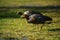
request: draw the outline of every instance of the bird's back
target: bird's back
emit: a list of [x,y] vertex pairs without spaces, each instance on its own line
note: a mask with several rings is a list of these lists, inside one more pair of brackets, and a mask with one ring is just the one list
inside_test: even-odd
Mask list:
[[29,17],[28,22],[36,24],[39,23],[43,22],[41,21],[43,20],[41,15],[39,14],[34,14],[30,16]]
[[43,16],[39,14],[32,14],[34,15],[30,15],[28,18],[28,22],[30,23],[39,24],[45,23],[47,21],[51,21],[52,19],[50,17],[46,16],[43,15]]

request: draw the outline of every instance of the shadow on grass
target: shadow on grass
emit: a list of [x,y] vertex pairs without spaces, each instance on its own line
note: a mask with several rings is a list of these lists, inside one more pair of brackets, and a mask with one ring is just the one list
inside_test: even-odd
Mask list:
[[60,28],[54,28],[56,29],[51,29],[47,31],[60,31]]
[[[25,10],[26,9],[27,10],[31,9],[31,10],[37,10],[42,12],[47,12],[47,10],[51,10],[54,9],[54,12],[56,11],[56,9],[60,9],[60,5],[57,5],[57,6],[16,6],[16,7],[14,6],[13,7],[0,7],[0,20],[1,18],[20,18],[20,16],[16,14],[16,12],[13,11],[17,9],[24,9]],[[9,9],[12,9],[12,12],[11,13]],[[13,10],[13,9],[15,9]],[[50,11],[51,12],[51,11]],[[52,11],[53,12],[53,11]],[[60,12],[59,12],[60,13]]]
[[17,38],[3,38],[6,40],[20,40]]
[[51,6],[53,5],[45,6],[39,6],[41,5],[37,6],[33,6],[28,5],[24,6],[16,6],[10,7],[12,6],[8,7],[0,7],[0,9],[4,8],[9,9],[14,9],[14,8],[18,9],[21,8],[19,9],[23,8],[21,9],[25,8],[30,9],[30,8],[34,9],[32,8],[37,9],[60,9],[60,5]]
[[2,12],[4,13],[0,13],[0,19],[5,18],[19,18],[21,17],[14,12]]

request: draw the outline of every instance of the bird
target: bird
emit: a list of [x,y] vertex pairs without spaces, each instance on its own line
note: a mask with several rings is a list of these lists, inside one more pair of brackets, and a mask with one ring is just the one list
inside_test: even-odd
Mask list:
[[[37,25],[40,24],[44,24],[41,26],[41,30],[44,25],[46,21],[52,21],[52,18],[49,17],[44,15],[41,13],[36,11],[28,10],[26,11],[24,13],[20,12],[19,11],[18,15],[21,15],[22,18],[26,18],[27,22],[30,23]],[[40,30],[40,29],[39,28],[39,30]]]

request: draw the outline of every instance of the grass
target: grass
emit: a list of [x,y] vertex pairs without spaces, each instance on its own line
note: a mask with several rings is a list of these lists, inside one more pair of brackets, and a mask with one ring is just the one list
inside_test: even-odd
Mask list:
[[[0,12],[0,16],[1,14],[0,19],[0,37],[4,39],[2,40],[6,39],[4,40],[24,40],[22,38],[26,37],[26,40],[59,40],[60,38],[60,31],[59,33],[60,29],[60,20],[59,22],[60,18],[59,19],[60,15],[59,12],[60,14],[59,10],[57,13],[56,10],[51,11],[53,10],[46,11],[42,10],[35,10],[41,12],[43,14],[52,18],[53,19],[51,24],[45,24],[42,30],[40,31],[38,31],[38,30],[34,24],[31,24],[27,23],[26,19],[19,18],[19,15],[15,14],[18,12],[16,11],[22,11],[23,12],[29,9],[8,9],[8,11],[2,12]],[[40,27],[42,24],[39,24]],[[34,9],[33,8],[33,10],[34,10]],[[58,31],[58,29],[59,29],[59,30]]]
[[25,6],[23,5],[30,6],[40,6],[38,5],[42,6],[55,5],[60,5],[60,0],[16,0],[18,1],[14,0],[8,0],[10,1],[6,0],[0,0],[0,7],[5,6]]
[[[23,39],[28,40],[60,40],[60,8],[59,10],[57,9],[52,9],[54,10],[50,9],[46,9],[48,10],[44,9],[37,9],[31,8],[27,9],[29,8],[18,9],[14,8],[15,9],[10,9],[6,8],[8,9],[4,8],[6,9],[0,9],[0,40],[25,40]],[[20,18],[20,16],[16,14],[18,11],[25,12],[23,11],[29,10],[29,9],[41,12],[42,14],[50,17],[53,19],[51,24],[45,24],[43,28],[41,29],[43,30],[38,31],[38,28],[36,28],[36,25],[28,23],[27,23],[26,19]],[[12,6],[10,7],[15,6],[25,6],[23,5],[32,6],[41,6],[39,5],[43,6],[47,6],[52,5],[50,6],[54,5],[52,6],[60,5],[60,0],[0,0],[0,7],[4,7],[5,5],[7,7]],[[37,25],[40,27],[42,24]]]

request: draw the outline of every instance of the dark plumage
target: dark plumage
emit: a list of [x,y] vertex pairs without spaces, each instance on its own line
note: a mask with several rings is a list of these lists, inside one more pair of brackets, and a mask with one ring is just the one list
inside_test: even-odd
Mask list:
[[[33,11],[29,10],[31,11],[27,11],[23,13],[21,17],[22,17],[26,18],[28,23],[39,24],[43,24],[47,21],[52,21],[52,18],[49,17],[41,14],[40,12]],[[42,28],[42,27],[41,26],[41,28]]]
[[[52,19],[50,17],[38,14],[34,14],[28,17],[26,17],[27,21],[28,21],[28,23],[38,24],[42,24],[46,22],[47,21],[51,21]],[[27,19],[27,18],[28,18],[29,19]]]
[[21,12],[17,12],[18,15],[22,15],[24,13]]

